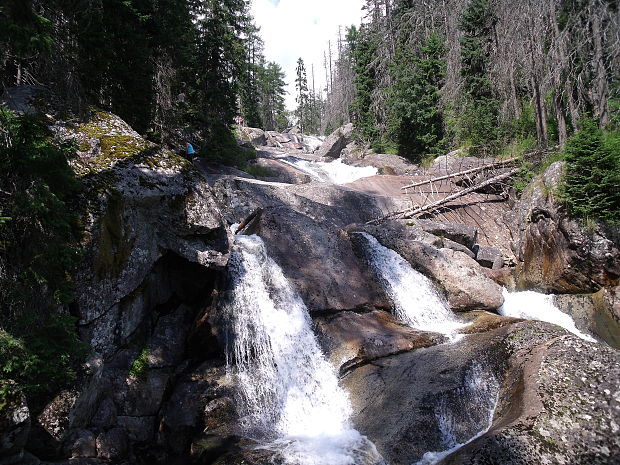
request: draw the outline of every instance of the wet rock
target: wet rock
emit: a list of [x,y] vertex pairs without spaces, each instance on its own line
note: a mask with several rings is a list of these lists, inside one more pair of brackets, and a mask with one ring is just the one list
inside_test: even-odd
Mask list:
[[388,463],[395,465],[409,465],[420,459],[428,451],[440,451],[446,449],[445,438],[439,419],[443,409],[443,415],[455,417],[455,426],[452,432],[458,440],[463,441],[474,435],[485,426],[488,413],[480,404],[492,400],[492,392],[485,401],[464,392],[464,387],[473,370],[481,369],[486,377],[494,375],[498,365],[489,355],[493,347],[499,347],[505,327],[491,332],[467,336],[457,343],[436,345],[381,358],[352,370],[341,380],[342,385],[348,391],[353,407],[353,423],[358,430],[372,441]]
[[248,234],[259,234],[264,240],[268,253],[284,271],[286,276],[298,291],[311,312],[349,310],[359,308],[387,307],[388,304],[380,287],[373,279],[370,271],[354,252],[347,236],[339,231],[350,223],[365,221],[375,212],[381,211],[381,207],[372,197],[340,187],[326,184],[316,185],[287,185],[237,179],[221,179],[214,184],[213,189],[224,213],[231,223],[238,223],[258,208],[263,208],[263,213],[256,227],[250,230]]
[[331,134],[326,139],[321,146],[315,153],[317,156],[328,158],[338,158],[343,150],[351,140],[353,129],[353,125],[350,123],[337,129]]
[[514,231],[514,240],[513,247],[519,263],[517,275],[517,285],[528,290],[534,288],[545,292],[570,293],[593,293],[604,287],[615,287],[620,277],[620,235],[616,228],[593,222],[586,226],[582,222],[568,218],[555,193],[559,187],[564,170],[564,162],[556,162],[551,165],[543,175],[534,179],[515,206],[512,220]]
[[16,462],[11,462],[11,457],[18,459],[23,455],[23,449],[27,441],[31,425],[30,412],[26,402],[25,396],[18,392],[14,382],[6,380],[1,382],[2,388],[6,393],[6,398],[5,402],[0,413],[0,463],[18,463]]
[[221,366],[213,366],[207,363],[190,373],[182,376],[177,383],[172,394],[163,407],[159,427],[158,442],[179,456],[189,454],[192,443],[203,431],[213,436],[219,437],[222,441],[226,441],[235,431],[237,417],[234,405],[231,399],[232,393],[227,383],[225,369]]
[[500,402],[490,431],[443,460],[443,465],[500,463],[510,465],[529,463],[602,464],[618,463],[620,455],[619,427],[620,421],[620,393],[617,381],[620,377],[620,357],[618,351],[605,346],[587,342],[571,335],[556,336],[536,345],[531,342],[536,330],[521,323],[506,341],[511,354],[510,364],[500,396]]
[[156,324],[148,345],[149,352],[148,361],[150,367],[155,368],[172,367],[178,365],[185,357],[185,341],[189,328],[189,323],[194,313],[192,309],[185,305],[182,305],[171,314],[160,316]]
[[393,223],[387,223],[383,226],[353,226],[348,231],[362,230],[374,236],[383,245],[394,250],[409,262],[413,268],[430,277],[445,290],[449,305],[454,311],[483,310],[496,310],[503,302],[502,290],[500,286],[486,276],[477,262],[466,254],[446,248],[437,249],[423,242],[409,239],[418,235],[416,231],[403,226],[399,228]]
[[97,436],[96,442],[98,457],[107,460],[117,460],[125,458],[127,456],[129,444],[126,432],[123,428],[115,428],[101,433]]
[[71,431],[68,436],[63,445],[63,451],[65,455],[70,458],[81,457],[88,458],[97,457],[96,435],[91,431],[83,429],[77,429]]
[[620,286],[613,289],[604,289],[594,294],[584,294],[578,295],[566,294],[553,296],[553,302],[558,308],[572,317],[578,329],[594,336],[615,348],[620,350]]
[[380,358],[423,347],[427,347],[440,343],[444,338],[440,335],[418,331],[398,322],[392,315],[384,311],[375,310],[369,313],[359,314],[352,312],[341,312],[333,316],[315,318],[315,328],[319,335],[320,342],[332,365],[337,366],[342,374],[353,368]]
[[475,258],[478,263],[484,267],[489,268],[496,270],[502,268],[504,264],[504,258],[502,253],[500,249],[493,247],[486,246],[475,244],[473,250],[475,254]]

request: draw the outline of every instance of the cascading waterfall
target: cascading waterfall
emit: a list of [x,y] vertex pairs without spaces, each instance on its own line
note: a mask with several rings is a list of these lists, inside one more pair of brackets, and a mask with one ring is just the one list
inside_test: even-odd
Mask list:
[[514,292],[509,292],[504,288],[503,293],[505,302],[497,311],[502,315],[517,318],[545,321],[562,327],[581,338],[593,342],[597,341],[589,335],[578,330],[573,319],[567,314],[560,311],[553,303],[553,296],[532,291]]
[[331,162],[316,162],[304,160],[293,157],[289,157],[280,160],[290,165],[309,175],[315,180],[323,182],[330,182],[336,184],[343,184],[350,183],[362,178],[376,175],[378,172],[377,168],[369,166],[367,167],[357,167],[345,164],[341,159],[337,159]]
[[[494,375],[486,372],[480,364],[475,363],[466,371],[464,386],[454,391],[443,395],[436,407],[435,414],[446,450],[438,452],[427,452],[415,465],[434,465],[448,455],[481,436],[490,429],[498,400],[499,390],[499,384]],[[471,431],[478,431],[472,436]]]
[[365,253],[370,264],[382,283],[395,308],[395,316],[402,321],[417,329],[441,333],[447,335],[454,335],[455,331],[467,325],[460,322],[447,306],[430,279],[412,268],[410,264],[394,251],[381,245],[371,234],[359,233],[366,241]]
[[367,465],[382,464],[383,460],[371,442],[350,426],[351,408],[346,393],[340,388],[333,368],[326,360],[311,329],[311,323],[305,304],[292,288],[279,267],[267,254],[262,240],[256,236],[237,236],[230,264],[231,289],[223,308],[230,322],[230,336],[228,352],[235,366],[228,365],[237,378],[241,400],[240,412],[247,432],[281,451],[287,463],[295,465]]

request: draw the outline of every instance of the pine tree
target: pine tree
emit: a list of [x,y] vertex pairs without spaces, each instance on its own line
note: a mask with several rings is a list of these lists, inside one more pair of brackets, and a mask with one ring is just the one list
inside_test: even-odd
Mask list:
[[581,129],[568,140],[565,149],[565,157],[567,165],[567,170],[565,178],[564,195],[569,211],[572,216],[588,219],[599,219],[609,221],[620,222],[620,137],[617,133],[606,137],[592,118],[580,121]]
[[443,58],[445,51],[442,38],[436,34],[432,34],[416,52],[406,43],[398,47],[392,70],[394,84],[389,101],[389,134],[397,142],[399,154],[418,163],[425,154],[436,154],[443,150],[442,140],[444,136],[443,116],[440,107],[441,90],[445,74],[445,65]]
[[277,63],[269,62],[260,70],[259,84],[261,99],[261,103],[260,107],[265,130],[284,130],[288,125],[288,121],[286,117],[284,98],[286,92],[285,88],[286,84],[284,80],[285,76],[281,68]]
[[298,117],[298,123],[303,133],[307,127],[310,114],[309,108],[310,100],[308,90],[307,75],[303,59],[299,58],[297,62],[296,76],[296,80],[295,80],[297,96],[296,98],[297,104],[296,116]]
[[376,85],[375,75],[374,70],[371,65],[376,50],[376,46],[371,38],[370,32],[366,26],[362,25],[359,29],[352,27],[347,30],[346,39],[351,49],[351,56],[354,74],[354,84],[356,92],[351,108],[351,118],[357,129],[361,138],[368,142],[374,142],[378,140],[378,133],[375,115],[372,110],[372,95]]

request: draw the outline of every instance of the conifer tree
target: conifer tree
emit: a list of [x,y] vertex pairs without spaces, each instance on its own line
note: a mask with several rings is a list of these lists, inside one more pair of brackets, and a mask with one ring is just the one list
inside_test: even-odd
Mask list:
[[498,103],[493,94],[492,85],[488,75],[489,70],[491,34],[494,19],[489,0],[471,0],[461,18],[460,27],[463,32],[461,40],[461,52],[463,87],[462,131],[461,138],[470,141],[474,146],[474,150],[479,153],[485,153],[498,140]]
[[302,132],[306,130],[310,114],[310,99],[308,89],[307,75],[303,59],[299,58],[297,62],[296,77],[295,81],[297,94],[296,98],[297,104],[296,116],[298,117],[298,123]]

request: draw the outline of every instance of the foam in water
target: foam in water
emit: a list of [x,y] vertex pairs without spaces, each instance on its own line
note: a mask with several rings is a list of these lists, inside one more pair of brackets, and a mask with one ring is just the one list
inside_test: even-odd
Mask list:
[[279,267],[267,254],[262,240],[256,236],[237,236],[230,264],[231,290],[223,309],[230,321],[231,335],[227,350],[235,366],[230,368],[237,378],[241,399],[241,413],[245,430],[281,451],[287,463],[297,465],[346,465],[379,464],[383,461],[371,442],[350,426],[351,408],[346,393],[340,388],[333,368],[326,360],[317,343],[305,305],[286,279]]
[[343,184],[350,183],[362,178],[376,175],[379,171],[374,167],[357,167],[345,164],[341,159],[337,159],[331,162],[314,162],[290,157],[281,160],[311,176],[315,180],[323,182],[330,182],[336,184]]
[[[414,465],[434,465],[447,456],[486,433],[491,427],[498,399],[499,389],[499,383],[493,375],[485,372],[480,364],[476,363],[466,371],[464,386],[453,392],[444,395],[438,402],[435,414],[446,450],[434,452],[428,452]],[[476,434],[466,439],[462,436],[473,430],[478,430]]]
[[517,318],[543,321],[555,324],[562,327],[581,338],[593,342],[597,341],[589,335],[584,333],[577,329],[574,321],[569,315],[562,312],[553,304],[553,296],[531,291],[516,292],[510,293],[504,288],[503,292],[504,298],[504,303],[497,311],[502,315]]
[[417,329],[441,333],[447,335],[453,335],[455,331],[467,325],[458,321],[430,280],[422,274],[412,268],[410,264],[394,251],[381,245],[373,236],[366,233],[359,233],[366,241],[365,250],[368,261],[382,283],[395,308],[395,316],[402,321]]

